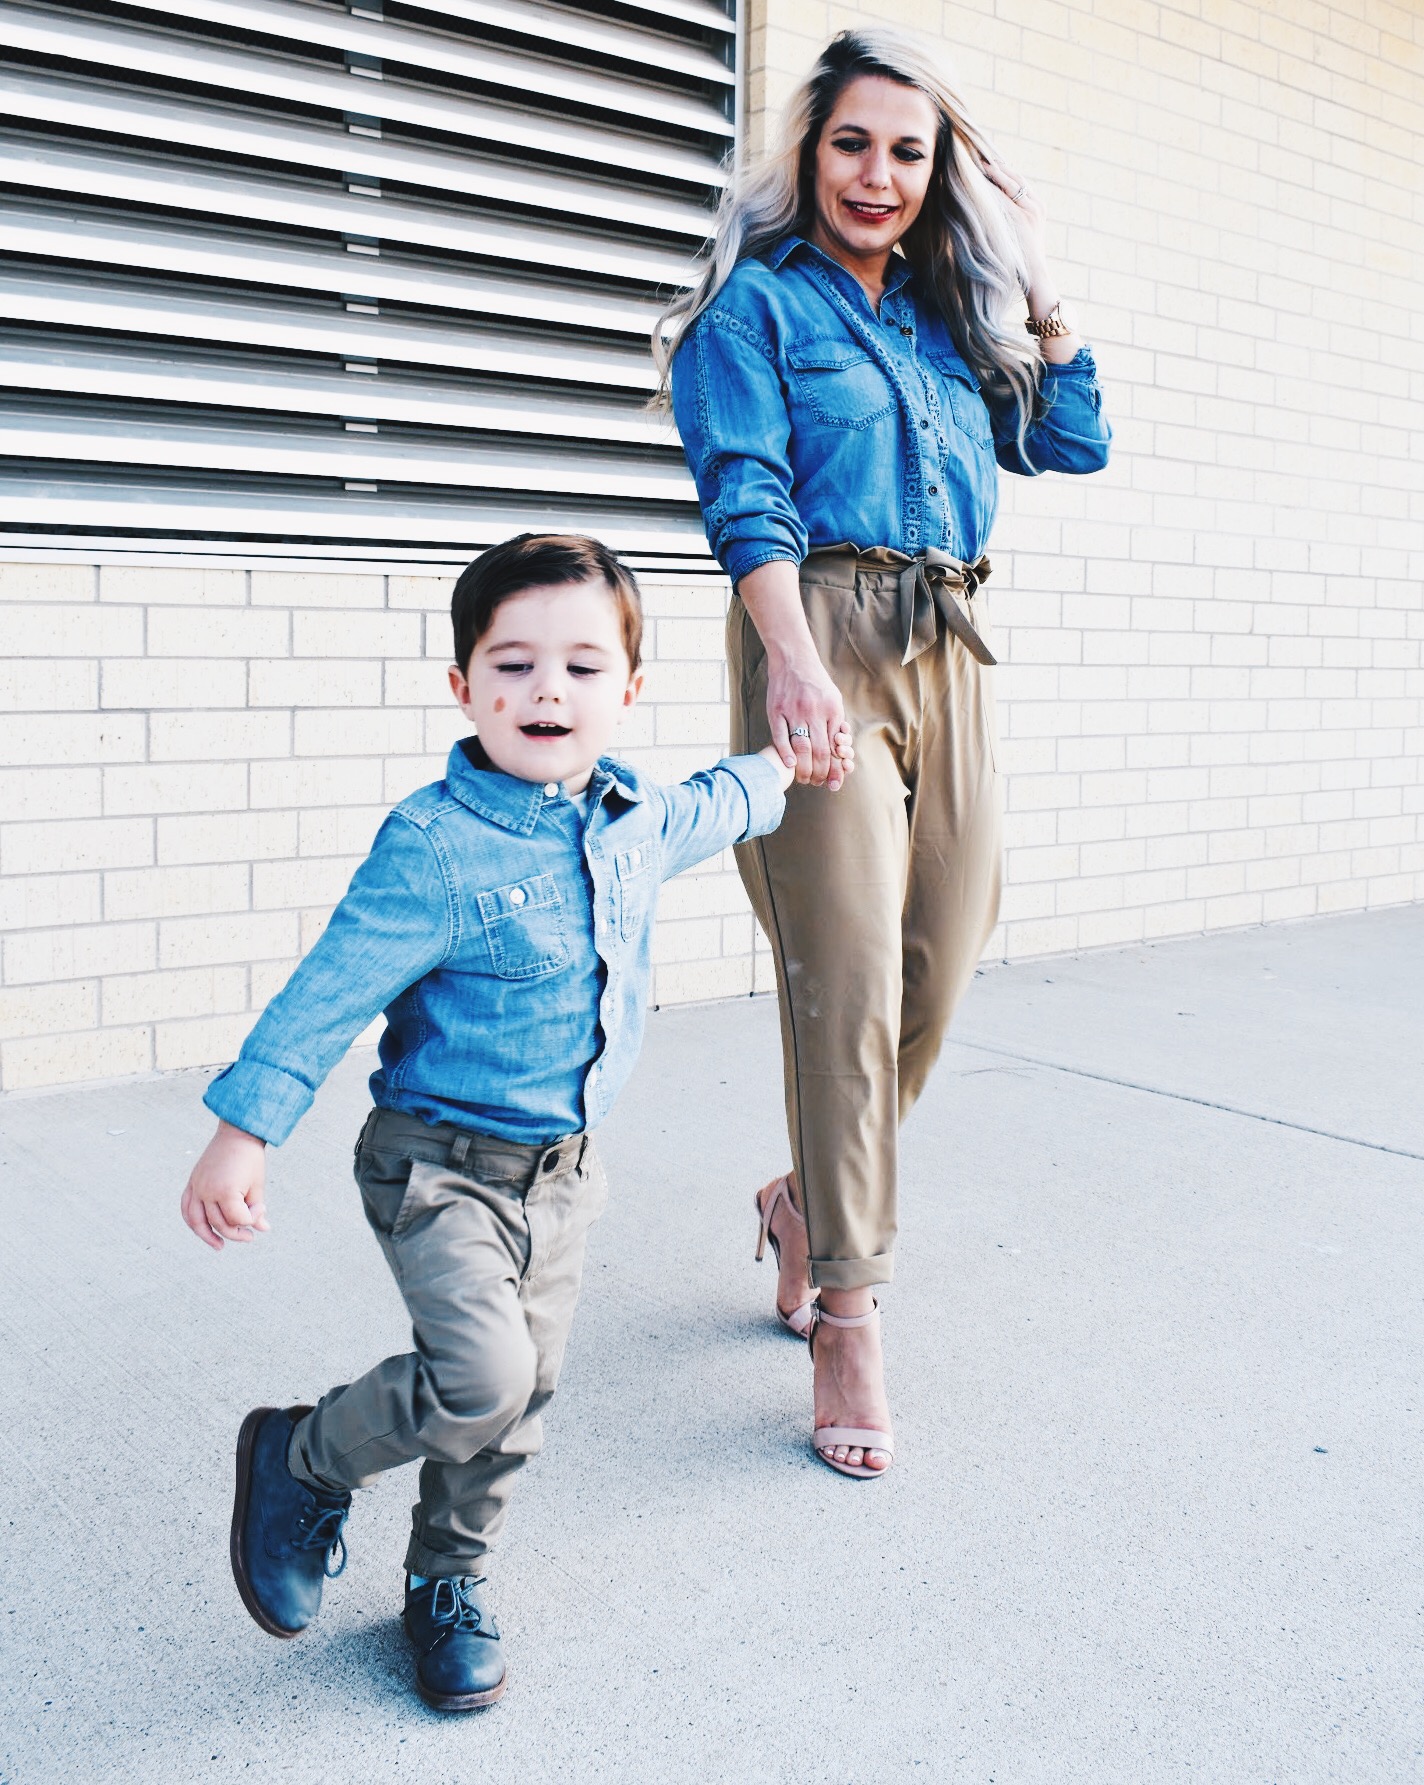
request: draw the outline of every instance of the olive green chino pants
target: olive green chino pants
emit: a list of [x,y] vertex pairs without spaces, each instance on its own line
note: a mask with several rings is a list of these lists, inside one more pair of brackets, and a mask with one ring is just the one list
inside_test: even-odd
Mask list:
[[[993,753],[992,673],[982,662],[983,598],[960,578],[957,593],[914,585],[910,559],[886,548],[860,553],[849,547],[814,552],[801,567],[801,594],[813,640],[842,696],[856,749],[856,769],[839,791],[793,785],[779,830],[735,850],[743,882],[774,954],[780,1008],[789,1137],[808,1227],[813,1284],[848,1289],[890,1281],[897,1220],[898,1127],[922,1091],[952,1015],[996,922],[1001,881],[1001,816]],[[765,650],[740,599],[733,597],[727,627],[734,751],[757,750],[770,741]]]
[[406,1568],[425,1577],[477,1573],[504,1522],[516,1473],[542,1446],[541,1413],[553,1395],[580,1286],[588,1230],[607,1202],[605,1175],[586,1135],[542,1147],[523,1146],[387,1110],[374,1110],[356,1143],[355,1172],[367,1216],[412,1317],[414,1350],[387,1358],[354,1382],[332,1389],[294,1429],[288,1458],[294,1474],[309,1485],[349,1490],[367,1485],[385,1470],[423,1457]]

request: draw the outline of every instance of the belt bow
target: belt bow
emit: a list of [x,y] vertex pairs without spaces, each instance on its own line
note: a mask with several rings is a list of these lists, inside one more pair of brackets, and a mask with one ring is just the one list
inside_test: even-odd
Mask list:
[[994,666],[996,662],[958,598],[961,593],[968,602],[989,575],[992,567],[986,556],[969,565],[941,551],[929,547],[908,561],[899,575],[899,595],[905,645],[902,663],[907,664],[933,644],[937,635],[936,615],[942,618],[946,627],[982,665]]

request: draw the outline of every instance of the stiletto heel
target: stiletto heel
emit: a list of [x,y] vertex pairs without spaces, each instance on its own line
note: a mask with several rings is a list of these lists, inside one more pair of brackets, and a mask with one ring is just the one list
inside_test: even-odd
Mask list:
[[[812,1446],[816,1455],[831,1468],[845,1475],[860,1479],[873,1479],[887,1474],[894,1458],[893,1433],[870,1428],[848,1428],[831,1426],[813,1429]],[[814,1360],[815,1333],[821,1323],[838,1328],[864,1327],[879,1318],[879,1305],[877,1301],[869,1312],[852,1316],[839,1316],[828,1313],[818,1303],[813,1310],[807,1340]],[[883,1469],[837,1461],[828,1453],[837,1447],[860,1448],[864,1453],[873,1450],[885,1453],[891,1459]]]
[[[784,1201],[794,1220],[804,1228],[804,1219],[792,1200],[789,1191],[789,1177],[784,1175],[765,1186],[756,1196],[754,1200],[760,1223],[758,1240],[755,1257],[757,1262],[762,1262],[768,1241],[780,1271],[780,1247],[771,1225],[777,1206]],[[784,1329],[798,1339],[808,1339],[813,1322],[813,1311],[817,1304],[814,1291],[812,1297],[789,1313],[776,1304],[776,1318]]]

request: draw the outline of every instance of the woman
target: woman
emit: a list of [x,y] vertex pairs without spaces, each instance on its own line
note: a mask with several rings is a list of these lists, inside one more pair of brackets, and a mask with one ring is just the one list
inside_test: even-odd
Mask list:
[[[1063,320],[1045,256],[1043,207],[1000,162],[922,49],[892,31],[867,28],[837,35],[792,104],[785,149],[728,196],[701,285],[670,307],[656,343],[714,550],[736,586],[728,623],[735,750],[775,743],[797,778],[780,831],[737,851],[742,878],[776,957],[793,1170],[758,1194],[758,1214],[779,1260],[777,1311],[784,1325],[812,1341],[815,1453],[842,1473],[873,1478],[893,1460],[874,1286],[890,1280],[896,1219],[897,1128],[924,1085],[953,1011],[998,916],[1000,830],[982,586],[1000,468],[1017,473],[1096,471],[1110,443],[1091,354]],[[844,774],[835,739],[848,721],[855,743],[855,774]]]

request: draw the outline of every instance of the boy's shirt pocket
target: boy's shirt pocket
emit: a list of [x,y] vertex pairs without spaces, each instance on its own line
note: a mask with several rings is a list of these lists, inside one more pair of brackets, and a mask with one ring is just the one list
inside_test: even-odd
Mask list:
[[618,933],[624,942],[634,942],[650,922],[659,877],[654,873],[654,848],[650,840],[617,852],[614,857]]
[[570,949],[566,928],[563,903],[554,875],[544,872],[478,894],[478,903],[490,965],[497,976],[512,980],[533,979],[556,973],[569,965]]

